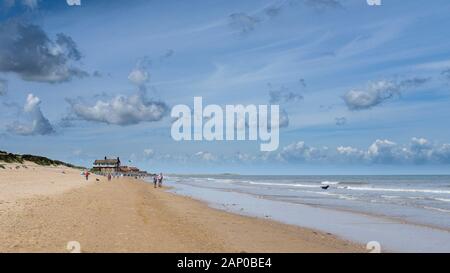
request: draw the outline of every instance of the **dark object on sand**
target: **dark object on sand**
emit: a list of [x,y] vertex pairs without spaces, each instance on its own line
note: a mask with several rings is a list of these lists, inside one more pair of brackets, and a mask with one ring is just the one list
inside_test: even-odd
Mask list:
[[100,181],[100,179],[96,178],[96,181]]
[[325,186],[321,186],[322,189],[326,190],[331,186],[327,185]]

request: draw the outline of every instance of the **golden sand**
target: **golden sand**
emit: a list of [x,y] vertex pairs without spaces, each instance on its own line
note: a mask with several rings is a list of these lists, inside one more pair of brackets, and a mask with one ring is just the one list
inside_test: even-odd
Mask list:
[[154,189],[152,185],[139,180],[127,178],[114,179],[109,183],[103,176],[98,183],[93,175],[87,183],[78,170],[55,167],[42,167],[30,164],[25,168],[8,164],[6,169],[0,169],[0,252],[68,252],[66,244],[70,241],[80,242],[81,252],[360,252],[364,250],[361,246],[347,242],[329,234],[267,220],[237,215],[211,208],[204,203],[170,193],[163,189]]

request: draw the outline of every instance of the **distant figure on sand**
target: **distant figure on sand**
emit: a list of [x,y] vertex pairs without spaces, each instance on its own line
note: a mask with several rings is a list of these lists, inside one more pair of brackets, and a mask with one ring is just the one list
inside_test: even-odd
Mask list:
[[163,177],[162,173],[160,173],[158,177],[158,186],[161,187],[162,187]]
[[89,170],[88,172],[86,169],[85,174],[86,181],[88,181],[90,173],[89,174]]
[[110,175],[112,174],[108,174],[108,178],[107,176],[109,182],[110,181],[111,181],[112,176]]
[[153,177],[154,188],[157,188],[158,176],[155,174]]

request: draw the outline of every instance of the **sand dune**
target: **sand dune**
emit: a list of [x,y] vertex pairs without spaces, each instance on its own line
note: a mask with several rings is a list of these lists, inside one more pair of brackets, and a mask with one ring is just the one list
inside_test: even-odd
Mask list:
[[66,246],[69,241],[76,241],[80,243],[82,252],[270,252],[354,252],[363,251],[363,247],[338,239],[332,235],[261,219],[236,215],[213,209],[201,202],[169,193],[162,189],[154,189],[152,185],[136,179],[122,178],[107,182],[104,178],[99,182],[92,180],[87,183],[77,170],[67,168],[43,167],[30,164],[26,168],[9,165],[5,170],[0,169],[0,252],[67,252]]

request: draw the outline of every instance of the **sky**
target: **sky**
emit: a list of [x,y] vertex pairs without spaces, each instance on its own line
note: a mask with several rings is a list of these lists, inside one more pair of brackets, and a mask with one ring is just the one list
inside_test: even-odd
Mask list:
[[[146,1],[80,0],[81,5],[68,5],[66,0],[0,0],[0,150],[17,153],[37,154],[83,166],[91,166],[93,160],[105,157],[120,157],[123,164],[134,165],[151,172],[182,173],[301,174],[450,174],[450,28],[450,4],[449,0],[420,1],[382,0],[382,6],[369,6],[365,0],[324,0],[236,1],[232,0]],[[178,104],[193,105],[195,96],[202,96],[204,104],[228,105],[275,104],[280,106],[280,144],[276,151],[260,152],[260,141],[175,141],[171,136],[171,108]]]

